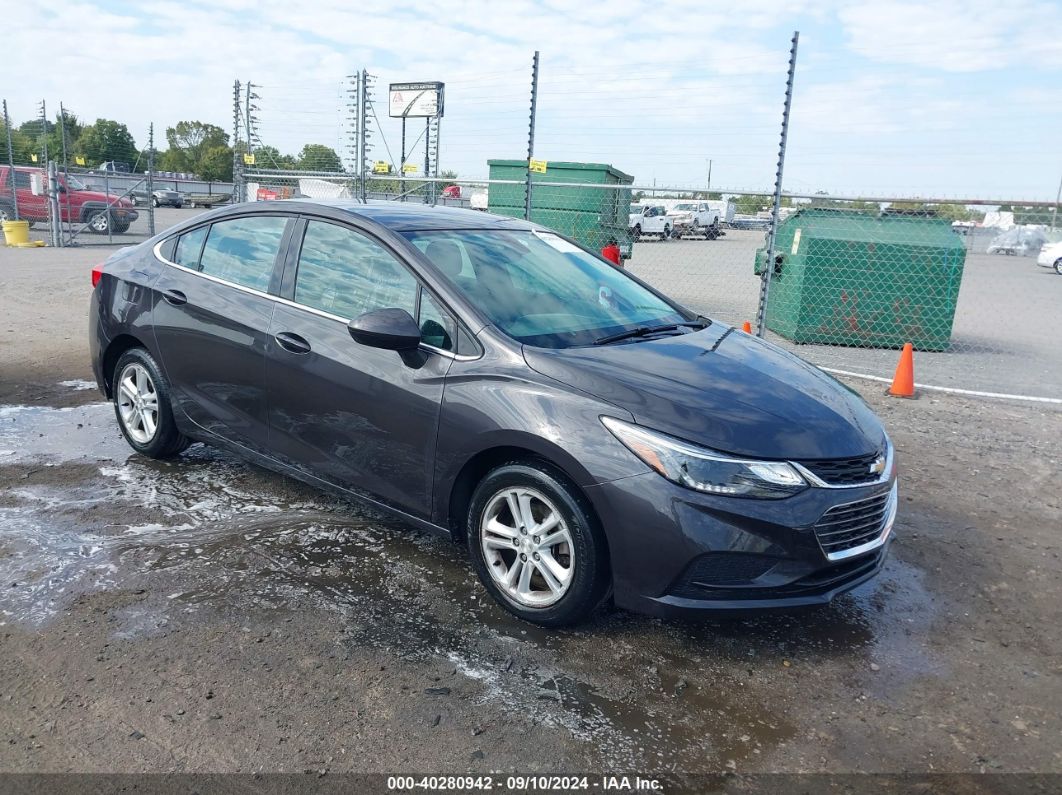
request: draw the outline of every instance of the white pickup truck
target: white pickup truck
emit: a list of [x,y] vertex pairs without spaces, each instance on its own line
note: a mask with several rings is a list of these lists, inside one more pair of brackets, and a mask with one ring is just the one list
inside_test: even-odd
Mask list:
[[692,201],[674,204],[667,215],[672,220],[674,236],[679,237],[686,235],[703,235],[707,239],[711,240],[721,236],[719,211],[713,208],[705,201]]
[[662,240],[668,240],[671,236],[674,226],[673,222],[668,215],[665,207],[658,205],[646,205],[632,204],[629,213],[629,229],[631,233],[632,240],[636,241],[646,234],[659,235]]

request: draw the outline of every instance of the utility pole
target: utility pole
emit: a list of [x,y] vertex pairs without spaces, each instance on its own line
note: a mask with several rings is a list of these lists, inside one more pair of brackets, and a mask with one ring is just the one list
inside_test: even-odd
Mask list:
[[789,123],[799,37],[799,32],[795,31],[792,37],[785,96],[774,195],[770,225],[768,233],[764,268],[761,278],[761,286],[757,317],[756,335],[763,338],[765,331],[767,306],[770,284],[775,265],[775,244],[781,200],[784,164]]
[[258,107],[252,105],[252,100],[260,97],[252,92],[254,85],[248,80],[245,87],[245,123],[247,142],[247,150],[249,155],[254,156],[253,139],[254,139],[257,119],[252,114],[252,110],[258,110]]
[[242,92],[241,83],[238,79],[234,81],[233,94],[233,162],[234,202],[246,201],[244,194],[245,190],[242,178],[242,156],[239,145],[241,138],[240,134],[241,126],[240,98]]
[[43,159],[43,163],[46,169],[48,160],[47,133],[47,125],[46,104],[43,98],[40,103],[41,135],[41,139]]
[[534,156],[534,141],[537,107],[539,68],[539,51],[535,50],[533,58],[529,126],[528,153],[525,192],[525,220],[530,220],[532,205],[532,180],[531,161]]
[[13,205],[14,220],[20,220],[18,205],[17,191],[15,189],[15,173],[13,152],[12,135],[10,120],[8,113],[6,98],[3,102],[3,118],[6,135],[8,166],[8,178],[10,183],[9,187]]
[[148,207],[149,235],[154,236],[156,231],[155,228],[155,218],[153,196],[155,161],[154,126],[152,121],[149,125],[148,152],[148,163],[146,184],[146,188],[148,200]]
[[[711,178],[712,170],[712,159],[708,159],[707,185],[707,192],[710,193]],[[710,198],[707,195],[706,198]]]

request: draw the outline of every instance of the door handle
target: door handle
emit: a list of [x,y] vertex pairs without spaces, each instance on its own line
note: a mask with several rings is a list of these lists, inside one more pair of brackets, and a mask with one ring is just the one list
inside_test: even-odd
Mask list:
[[176,306],[182,305],[187,302],[187,296],[182,292],[175,289],[170,289],[163,291],[162,296],[169,304]]
[[311,352],[311,346],[305,339],[298,335],[290,332],[279,332],[274,338],[279,346],[293,354],[305,354]]

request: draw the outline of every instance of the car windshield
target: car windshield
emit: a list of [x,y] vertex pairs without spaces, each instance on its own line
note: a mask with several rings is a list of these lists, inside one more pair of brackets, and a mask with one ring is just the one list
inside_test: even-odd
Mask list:
[[87,186],[75,177],[68,174],[65,177],[65,182],[68,190],[81,191],[89,190]]
[[688,321],[688,316],[612,266],[555,234],[528,230],[451,230],[407,232],[404,236],[433,263],[446,278],[501,331],[524,344],[550,348],[562,348],[589,345],[602,338],[631,330]]
[[639,214],[643,211],[643,207],[639,205],[631,205],[629,213],[634,214]]
[[674,209],[678,211],[692,211],[695,209],[695,205],[691,204],[677,204]]

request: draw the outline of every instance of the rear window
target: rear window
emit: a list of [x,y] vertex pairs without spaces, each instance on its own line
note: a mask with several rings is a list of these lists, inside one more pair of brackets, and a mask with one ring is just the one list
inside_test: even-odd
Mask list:
[[264,292],[268,289],[274,266],[288,218],[283,216],[253,216],[217,222],[210,226],[199,262],[199,268],[202,273],[239,285]]

